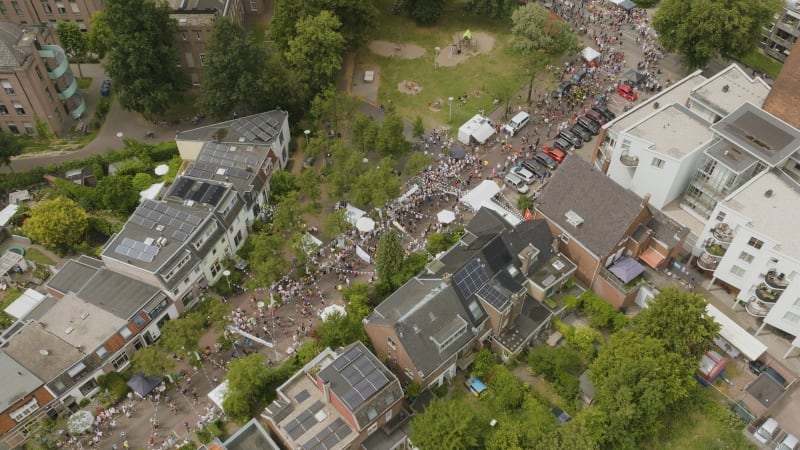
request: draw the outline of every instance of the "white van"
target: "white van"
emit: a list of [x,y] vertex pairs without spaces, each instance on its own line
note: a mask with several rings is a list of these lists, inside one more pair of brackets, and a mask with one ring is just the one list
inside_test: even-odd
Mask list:
[[514,174],[510,173],[505,176],[504,181],[509,185],[513,186],[519,193],[524,194],[528,192],[529,188],[525,181],[525,180]]
[[798,440],[795,436],[791,434],[787,434],[783,441],[774,449],[777,450],[796,450],[798,446]]
[[523,111],[516,114],[504,127],[512,136],[514,135],[526,125],[530,122],[530,115],[526,112]]
[[754,436],[759,442],[766,443],[774,438],[777,432],[778,428],[778,422],[773,418],[769,418],[755,431]]

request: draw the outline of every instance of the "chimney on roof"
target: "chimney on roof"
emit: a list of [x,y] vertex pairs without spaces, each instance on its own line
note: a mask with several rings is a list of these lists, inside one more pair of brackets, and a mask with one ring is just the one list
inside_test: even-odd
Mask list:
[[535,252],[532,246],[529,244],[523,248],[518,255],[521,261],[521,271],[523,275],[527,277],[529,274],[530,267],[532,260],[533,255]]
[[448,273],[443,274],[442,278],[443,282],[447,284],[451,284],[452,280],[452,273],[446,272]]
[[555,238],[554,237],[551,248],[551,253],[558,253],[559,251],[559,244],[560,236]]
[[647,208],[649,205],[649,201],[651,196],[652,195],[648,193],[644,195],[642,199],[641,206],[643,208]]
[[330,403],[330,381],[324,380],[322,381],[323,397],[324,401],[326,404]]

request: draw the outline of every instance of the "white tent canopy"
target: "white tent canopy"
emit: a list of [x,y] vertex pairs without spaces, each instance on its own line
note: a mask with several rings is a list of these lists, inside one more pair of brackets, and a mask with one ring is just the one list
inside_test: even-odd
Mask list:
[[225,380],[206,395],[220,410],[224,411],[223,404],[224,399],[228,392],[228,380]]
[[366,214],[366,212],[349,204],[346,207],[346,211],[345,216],[346,220],[354,226],[355,226],[360,218]]
[[0,226],[6,226],[11,218],[14,216],[19,208],[19,204],[10,204],[0,211]]
[[596,59],[601,56],[600,52],[590,47],[585,47],[581,53],[582,57],[588,62],[590,62]]
[[461,197],[460,202],[463,203],[469,207],[471,211],[477,211],[482,206],[484,202],[492,199],[496,194],[500,192],[500,188],[497,183],[491,180],[484,180],[477,186]]
[[473,140],[481,144],[486,143],[495,133],[495,128],[489,123],[489,119],[479,114],[477,114],[461,126],[458,131],[458,140],[465,145],[471,145]]
[[347,315],[346,311],[344,307],[338,304],[333,304],[324,308],[319,314],[322,320],[325,321],[329,318],[328,317],[335,313],[339,314],[339,315],[343,316]]
[[751,361],[756,360],[767,351],[767,346],[734,321],[718,309],[712,305],[708,304],[707,311],[715,320],[721,326],[719,335],[736,348]]
[[32,289],[27,289],[24,293],[7,307],[4,310],[6,313],[19,320],[23,319],[45,299],[45,295],[38,292]]
[[358,231],[364,233],[369,232],[374,230],[375,226],[375,222],[370,218],[366,216],[361,216],[357,221],[355,225]]
[[486,200],[481,206],[492,210],[498,213],[510,226],[516,226],[523,221],[519,216],[515,215],[504,208],[499,204],[493,200]]

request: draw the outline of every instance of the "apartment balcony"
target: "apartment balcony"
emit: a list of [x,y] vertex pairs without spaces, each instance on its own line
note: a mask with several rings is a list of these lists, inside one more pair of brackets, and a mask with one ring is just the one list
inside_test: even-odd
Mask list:
[[713,242],[707,245],[697,261],[697,266],[702,269],[708,271],[716,270],[719,263],[726,252],[726,248],[719,243]]
[[782,290],[773,289],[766,285],[766,283],[761,283],[756,287],[755,291],[755,295],[758,300],[764,303],[769,304],[774,304],[780,297],[782,293]]
[[51,79],[55,79],[60,77],[70,70],[69,66],[69,62],[65,52],[60,46],[54,45],[41,45],[38,51],[41,58],[54,59],[57,63],[56,67],[51,67],[51,64],[47,63],[47,68],[48,74]]
[[70,111],[70,116],[74,119],[78,119],[82,116],[86,109],[86,105],[85,100],[82,95],[79,93],[73,98],[73,102],[76,106]]
[[728,244],[733,241],[732,240],[734,236],[733,230],[730,227],[730,226],[724,223],[719,223],[711,230],[711,234],[718,242]]
[[628,167],[634,167],[638,166],[639,162],[639,158],[635,156],[631,156],[627,151],[624,151],[620,156],[620,163]]
[[762,318],[767,316],[773,305],[772,303],[766,303],[759,300],[754,297],[751,301],[746,304],[745,309],[751,316]]
[[785,277],[785,273],[779,273],[775,270],[770,270],[764,277],[765,284],[770,288],[774,290],[779,292],[784,290],[789,286],[789,281]]
[[63,89],[59,89],[57,93],[59,99],[66,100],[72,97],[77,92],[78,88],[77,80],[73,77],[71,83],[67,87]]

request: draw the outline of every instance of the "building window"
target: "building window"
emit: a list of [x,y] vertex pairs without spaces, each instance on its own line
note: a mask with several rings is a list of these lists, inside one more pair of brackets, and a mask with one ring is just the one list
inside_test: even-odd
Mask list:
[[210,269],[210,271],[212,275],[212,277],[216,277],[217,273],[221,270],[221,267],[219,262],[217,259],[212,265]]
[[721,222],[725,220],[726,214],[725,212],[719,211],[717,217],[716,216],[716,221]]
[[5,2],[1,1],[0,2],[0,14],[4,15],[2,16],[7,16],[7,9],[5,5]]
[[368,429],[368,434],[370,435],[376,431],[378,427],[377,422],[374,422]]
[[[15,11],[16,15],[21,16],[23,15],[21,8],[18,2],[16,1],[12,1],[12,6]],[[23,24],[25,23],[24,21]]]
[[4,80],[0,80],[0,84],[4,87],[3,88],[8,95],[14,95],[15,91],[12,85],[7,79],[2,79]]
[[181,65],[181,59],[182,58],[178,57],[176,59],[176,67],[181,67],[182,63]]
[[129,356],[125,353],[123,353],[112,361],[112,363],[113,367],[117,370],[119,370],[127,365],[129,361]]
[[121,329],[119,333],[123,338],[127,340],[127,339],[133,335],[132,331],[126,326]]
[[23,127],[25,128],[26,134],[30,136],[34,136],[36,133],[35,129],[32,123],[28,122],[23,122]]
[[80,393],[85,396],[87,395],[93,390],[97,387],[97,383],[95,379],[91,378],[79,388]]
[[9,113],[8,109],[7,108],[4,104],[0,104],[0,115],[8,115]]
[[652,166],[657,168],[661,168],[664,166],[665,162],[664,160],[654,157],[651,163]]
[[25,116],[26,112],[23,106],[20,102],[16,101],[12,101],[12,105],[18,115]]
[[37,400],[34,398],[9,414],[9,417],[13,420],[18,423],[20,422],[29,416],[34,412],[39,409],[39,405]]
[[389,337],[387,337],[387,343],[388,347],[394,350],[397,347],[395,342]]
[[748,242],[748,245],[756,249],[761,249],[764,243],[764,242],[752,236]]
[[16,135],[20,134],[19,130],[15,122],[7,122],[7,126],[10,132]]
[[50,103],[53,103],[54,100],[52,95],[48,88],[45,89],[46,96],[47,96]]
[[751,263],[753,261],[754,257],[754,256],[749,254],[746,252],[741,252],[740,256],[739,254],[739,259],[747,263]]
[[561,242],[565,244],[568,244],[570,241],[570,236],[566,234],[562,234],[560,237]]
[[108,353],[108,352],[105,347],[100,347],[96,352],[97,357],[101,359],[107,355]]
[[250,8],[251,12],[258,12],[258,4],[257,0],[250,0]]
[[77,3],[77,0],[69,0],[70,7],[72,12],[75,13],[80,13],[80,10]]
[[187,40],[187,33],[184,31],[181,32],[181,37],[183,41]]
[[41,3],[44,10],[46,14],[52,14],[52,9],[48,1],[47,0],[43,0]]
[[[149,310],[148,314],[151,318],[155,318],[167,307],[168,303],[167,299],[164,299],[150,311]],[[187,277],[186,281],[190,280]],[[136,316],[139,317],[141,316]]]
[[44,79],[44,78],[38,66],[35,66],[34,69],[35,73],[40,81],[43,81]]
[[203,66],[205,63],[205,54],[200,53],[199,56],[201,66]]
[[240,229],[234,237],[234,243],[237,248],[242,240],[242,232]]
[[57,10],[59,13],[60,14],[66,14],[66,9],[62,1],[56,1],[56,4]]
[[197,40],[201,40],[201,32],[199,31],[195,31],[196,39]]
[[392,419],[393,415],[393,413],[391,409],[390,409],[386,412],[385,417],[385,421],[388,422]]
[[730,272],[735,275],[739,277],[743,276],[745,273],[745,269],[742,268],[738,266],[735,265],[731,267]]
[[800,315],[790,312],[786,312],[784,315],[783,319],[794,324],[796,324],[800,323]]

